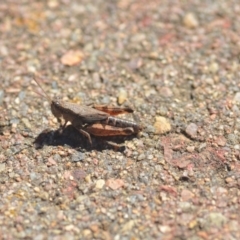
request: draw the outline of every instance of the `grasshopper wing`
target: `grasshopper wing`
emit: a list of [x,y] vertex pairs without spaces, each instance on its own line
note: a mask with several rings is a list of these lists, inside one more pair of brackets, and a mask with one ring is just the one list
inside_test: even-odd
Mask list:
[[129,107],[116,107],[112,106],[100,105],[94,105],[92,106],[93,108],[106,113],[111,114],[109,115],[114,116],[120,114],[129,113],[133,113],[133,110]]
[[103,120],[107,119],[110,115],[109,114],[99,110],[83,105],[75,104],[77,103],[62,102],[61,105],[64,110],[78,117],[85,123],[92,123]]
[[77,113],[81,116],[83,122],[89,123],[93,123],[99,121],[107,119],[110,115],[107,113],[90,107],[86,106],[82,106],[83,108],[84,114],[80,113],[81,112]]

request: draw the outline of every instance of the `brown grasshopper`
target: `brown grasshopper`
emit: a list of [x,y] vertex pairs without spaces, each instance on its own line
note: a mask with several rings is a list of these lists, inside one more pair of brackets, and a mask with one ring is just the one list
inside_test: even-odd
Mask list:
[[[92,144],[92,142],[90,134],[97,136],[119,136],[136,134],[142,130],[141,126],[134,122],[114,117],[116,115],[124,113],[131,113],[134,111],[128,107],[110,107],[102,105],[93,105],[92,107],[84,105],[80,105],[75,103],[65,102],[56,97],[51,99],[44,90],[36,79],[34,80],[44,93],[46,98],[50,104],[52,113],[57,119],[60,125],[61,131],[65,128],[68,122],[70,122],[74,128],[87,137],[90,143]],[[62,120],[64,122],[62,125]]]

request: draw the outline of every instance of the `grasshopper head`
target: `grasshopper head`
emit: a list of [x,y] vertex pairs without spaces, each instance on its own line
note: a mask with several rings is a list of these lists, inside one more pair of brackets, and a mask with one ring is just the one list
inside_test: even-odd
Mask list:
[[51,102],[51,110],[53,115],[57,118],[61,118],[62,114],[63,114],[62,107],[62,102],[59,97],[54,97]]

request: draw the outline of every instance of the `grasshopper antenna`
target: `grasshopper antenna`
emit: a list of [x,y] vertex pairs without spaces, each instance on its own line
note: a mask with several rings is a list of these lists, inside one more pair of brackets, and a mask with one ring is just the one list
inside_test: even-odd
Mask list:
[[[37,79],[33,77],[33,79],[35,82],[40,88],[44,94],[46,99],[47,99],[50,104],[51,104],[52,100],[51,99],[40,84],[38,80]],[[42,96],[44,96],[42,94],[38,93],[39,94]]]

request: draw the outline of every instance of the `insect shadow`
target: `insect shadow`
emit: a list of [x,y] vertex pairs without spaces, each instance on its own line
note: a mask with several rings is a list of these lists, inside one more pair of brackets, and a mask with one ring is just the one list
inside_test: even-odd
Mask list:
[[92,146],[89,142],[88,139],[77,131],[72,125],[68,125],[67,127],[60,132],[60,129],[55,130],[47,129],[43,130],[35,139],[33,143],[34,143],[36,149],[42,149],[45,145],[50,146],[69,146],[76,149],[89,151],[94,149],[100,151],[108,149],[113,149],[116,151],[122,152],[125,150],[124,141],[133,139],[135,137],[134,135],[126,136],[102,137],[92,136]]

